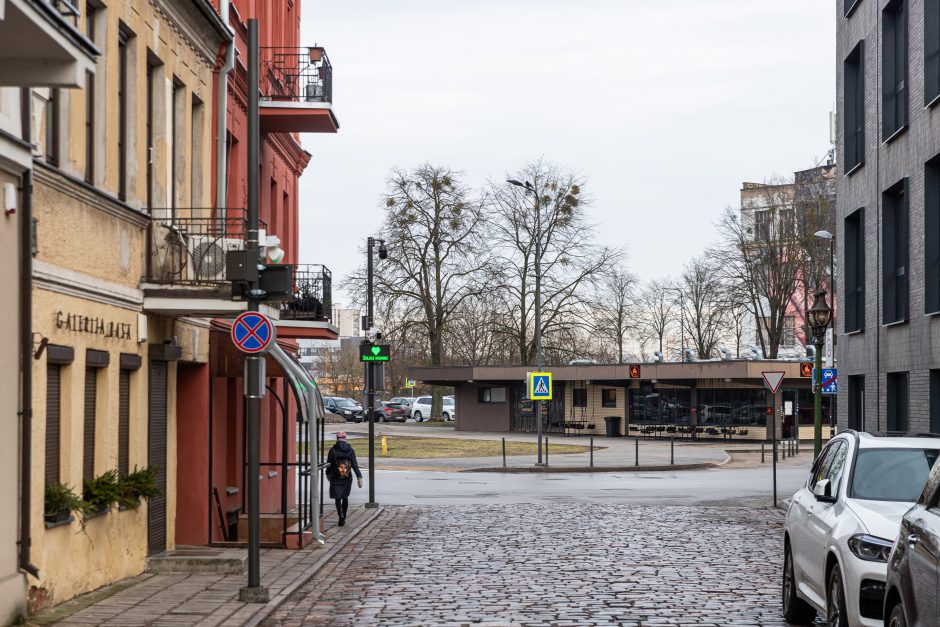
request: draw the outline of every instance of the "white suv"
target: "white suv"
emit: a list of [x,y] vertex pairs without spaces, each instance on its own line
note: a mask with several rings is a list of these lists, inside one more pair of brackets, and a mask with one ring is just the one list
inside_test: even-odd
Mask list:
[[[428,396],[418,397],[411,406],[411,417],[419,422],[423,421],[427,421],[431,419],[431,415],[432,397]],[[441,417],[444,421],[451,421],[455,419],[455,404],[453,396],[444,396],[442,400],[443,405]]]
[[888,556],[899,530],[901,518],[919,497],[933,464],[940,453],[940,437],[901,437],[846,431],[831,440],[817,458],[803,487],[794,495],[786,516],[784,546],[783,603],[784,619],[795,624],[812,624],[818,611],[825,613],[828,626],[883,626],[883,607]]

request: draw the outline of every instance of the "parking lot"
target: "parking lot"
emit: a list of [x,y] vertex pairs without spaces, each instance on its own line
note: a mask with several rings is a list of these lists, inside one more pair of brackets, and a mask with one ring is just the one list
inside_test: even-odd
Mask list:
[[509,624],[554,625],[785,625],[780,612],[782,513],[768,508],[700,506],[665,506],[543,502],[530,504],[454,505],[391,507],[312,580],[295,592],[264,624],[274,626],[380,624],[384,625]]

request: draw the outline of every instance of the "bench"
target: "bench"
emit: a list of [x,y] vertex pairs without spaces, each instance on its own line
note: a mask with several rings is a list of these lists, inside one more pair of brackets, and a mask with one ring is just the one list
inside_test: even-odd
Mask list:
[[595,428],[593,424],[588,424],[587,421],[579,420],[575,420],[573,421],[565,421],[563,424],[565,435],[574,435],[583,434],[585,430],[591,429]]

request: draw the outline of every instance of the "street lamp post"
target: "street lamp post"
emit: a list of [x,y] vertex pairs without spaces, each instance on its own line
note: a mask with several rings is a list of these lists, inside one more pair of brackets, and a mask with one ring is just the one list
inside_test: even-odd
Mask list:
[[[524,189],[526,193],[532,193],[535,201],[534,205],[536,217],[535,250],[535,333],[536,355],[536,370],[541,371],[542,367],[541,322],[541,215],[539,197],[532,183],[528,181],[524,182],[512,179],[507,179],[507,183]],[[543,466],[543,450],[542,407],[541,401],[534,401],[534,405],[537,427],[537,466]]]
[[[368,449],[369,469],[369,499],[366,505],[367,509],[377,507],[375,496],[375,453],[374,430],[375,406],[375,362],[366,362],[367,396],[367,406],[369,430],[369,445]],[[379,259],[387,259],[387,251],[384,240],[369,237],[367,243],[367,331],[371,331],[374,327],[373,270],[373,254],[375,242],[379,242]],[[368,337],[362,343],[369,343]]]
[[815,348],[815,364],[813,381],[814,391],[814,458],[818,456],[821,450],[822,442],[822,346],[825,334],[832,318],[832,310],[827,303],[825,290],[818,290],[815,295],[814,303],[808,312],[808,319],[812,331]]
[[833,331],[833,354],[835,351],[836,338],[835,333],[836,309],[836,280],[834,274],[834,249],[835,235],[827,230],[821,230],[814,233],[815,236],[829,241],[830,264],[829,283],[829,291],[831,295],[831,303],[832,315],[831,324]]

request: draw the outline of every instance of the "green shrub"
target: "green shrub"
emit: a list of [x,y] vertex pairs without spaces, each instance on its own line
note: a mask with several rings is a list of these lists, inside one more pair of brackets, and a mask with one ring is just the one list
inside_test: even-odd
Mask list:
[[157,485],[158,466],[152,465],[142,468],[135,467],[134,471],[118,480],[120,495],[119,504],[127,508],[137,508],[139,499],[149,499],[158,497],[162,494]]
[[54,518],[62,512],[66,510],[73,511],[84,511],[85,503],[70,487],[60,483],[55,483],[45,486],[45,497],[44,516],[47,518]]
[[120,502],[122,497],[117,471],[112,469],[92,479],[83,481],[83,499],[87,505],[82,509],[86,515],[98,513],[110,508],[111,504]]

